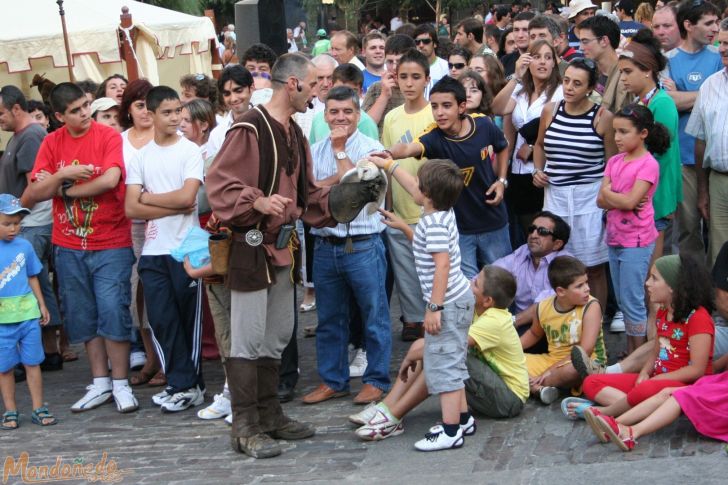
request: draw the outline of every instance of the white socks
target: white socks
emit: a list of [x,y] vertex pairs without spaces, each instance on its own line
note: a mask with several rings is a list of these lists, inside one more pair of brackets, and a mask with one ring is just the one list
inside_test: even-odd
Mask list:
[[620,363],[618,363],[608,366],[607,365],[606,372],[608,374],[612,374],[623,373],[623,371]]
[[107,377],[95,377],[93,378],[93,382],[94,386],[95,386],[102,389],[111,389],[112,387],[112,382],[110,377],[106,376]]
[[116,391],[121,388],[127,386],[129,386],[128,379],[116,379],[112,380],[113,390]]

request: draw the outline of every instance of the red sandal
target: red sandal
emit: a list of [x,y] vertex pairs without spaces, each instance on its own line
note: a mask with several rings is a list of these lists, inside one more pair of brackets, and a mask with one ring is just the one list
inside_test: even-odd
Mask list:
[[608,416],[602,414],[596,417],[597,420],[604,432],[609,436],[610,440],[614,443],[624,452],[633,450],[636,444],[633,435],[633,430],[631,426],[626,426],[630,437],[626,438],[622,438],[620,435],[620,429],[619,424],[614,417]]
[[595,435],[601,443],[608,443],[610,440],[609,436],[602,428],[599,423],[598,418],[603,415],[599,410],[592,406],[583,411],[584,418],[591,428]]

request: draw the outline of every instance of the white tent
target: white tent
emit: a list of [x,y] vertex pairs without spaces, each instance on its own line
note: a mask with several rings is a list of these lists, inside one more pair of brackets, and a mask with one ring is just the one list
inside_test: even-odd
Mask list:
[[[65,0],[64,7],[74,75],[77,80],[89,79],[99,82],[114,73],[126,74],[127,70],[120,53],[120,18],[122,6],[127,6],[137,32],[135,53],[139,63],[139,76],[147,78],[154,84],[165,84],[177,87],[180,76],[190,72],[211,74],[210,41],[215,39],[215,29],[210,18],[189,15],[130,0]],[[42,74],[55,83],[68,80],[67,64],[58,6],[55,0],[18,0],[17,5],[3,9],[3,27],[0,31],[0,85],[14,84],[33,97],[40,98],[36,90],[30,91],[30,84],[34,74]]]

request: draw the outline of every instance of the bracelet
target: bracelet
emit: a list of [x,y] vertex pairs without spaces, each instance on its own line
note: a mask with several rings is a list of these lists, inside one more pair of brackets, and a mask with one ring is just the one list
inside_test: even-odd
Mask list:
[[395,162],[393,159],[389,159],[386,163],[384,167],[385,170],[391,173],[390,171]]
[[393,153],[390,150],[386,149],[384,150],[383,151],[383,152],[388,154],[391,159],[394,159]]
[[394,171],[399,167],[399,163],[397,162],[396,162],[388,169],[388,173],[391,175],[393,175]]

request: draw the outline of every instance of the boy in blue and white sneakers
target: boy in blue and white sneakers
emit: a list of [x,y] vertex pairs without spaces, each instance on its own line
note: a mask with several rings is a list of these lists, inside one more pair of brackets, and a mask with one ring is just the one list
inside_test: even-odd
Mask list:
[[20,421],[15,400],[15,384],[13,370],[18,363],[22,363],[25,367],[28,385],[33,404],[32,422],[42,426],[55,425],[57,421],[43,404],[42,378],[39,364],[45,359],[41,338],[41,332],[39,324],[46,325],[50,319],[42,294],[37,276],[42,271],[42,265],[29,242],[18,236],[23,215],[29,214],[30,210],[23,208],[17,198],[9,194],[0,194],[0,388],[6,412],[3,414],[0,429],[5,430],[17,429]]
[[459,237],[453,207],[463,189],[463,178],[457,166],[449,160],[429,160],[420,167],[416,178],[401,170],[397,171],[398,165],[394,160],[370,155],[370,160],[379,166],[388,170],[425,210],[414,231],[409,226],[389,212],[383,211],[385,224],[403,231],[412,242],[416,268],[426,306],[424,323],[425,337],[423,356],[425,378],[429,394],[439,394],[442,413],[442,425],[433,426],[422,440],[415,443],[416,450],[433,451],[460,447],[465,443],[462,426],[472,421],[465,398],[464,383],[468,378],[466,363],[468,329],[472,321],[474,306],[474,298],[468,281],[460,269]]

